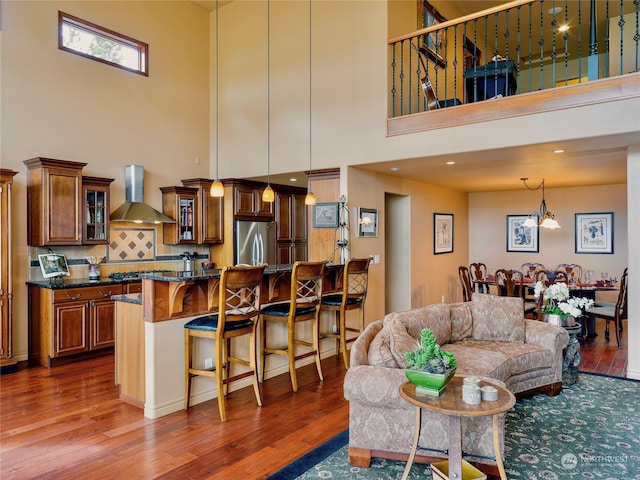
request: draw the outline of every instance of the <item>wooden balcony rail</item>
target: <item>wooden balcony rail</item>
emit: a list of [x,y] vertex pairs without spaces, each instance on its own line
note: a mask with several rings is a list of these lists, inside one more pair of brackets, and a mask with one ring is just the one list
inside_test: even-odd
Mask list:
[[427,27],[389,40],[390,87],[389,118],[523,93],[551,89],[563,86],[638,72],[640,65],[640,2],[627,0],[516,0],[506,4],[452,20],[445,20],[427,1],[423,2],[423,20]]

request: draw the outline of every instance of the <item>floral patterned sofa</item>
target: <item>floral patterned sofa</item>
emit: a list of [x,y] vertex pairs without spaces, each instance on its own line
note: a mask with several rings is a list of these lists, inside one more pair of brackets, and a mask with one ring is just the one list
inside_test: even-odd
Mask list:
[[[415,418],[414,407],[399,396],[399,387],[406,379],[404,353],[413,350],[423,328],[431,328],[442,348],[453,353],[457,362],[457,374],[485,376],[501,381],[518,397],[540,392],[556,396],[562,388],[562,353],[569,340],[567,332],[561,327],[523,318],[523,299],[475,293],[470,302],[451,304],[437,304],[404,312],[393,313],[368,325],[354,343],[350,354],[351,364],[344,381],[344,396],[350,402],[349,439],[349,459],[353,466],[370,467],[371,456],[398,459],[406,458],[413,441]],[[492,417],[462,417],[463,450],[473,462],[494,465],[493,456]],[[418,456],[431,457],[446,457],[448,420],[445,415],[425,410],[423,414]],[[500,417],[501,450],[505,448],[502,440],[504,415]]]

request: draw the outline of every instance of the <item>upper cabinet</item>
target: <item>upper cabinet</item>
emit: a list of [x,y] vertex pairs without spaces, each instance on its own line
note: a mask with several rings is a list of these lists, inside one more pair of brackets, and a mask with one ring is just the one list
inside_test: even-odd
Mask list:
[[262,202],[262,193],[265,187],[264,185],[254,185],[247,182],[247,184],[236,184],[233,186],[234,206],[234,216],[240,219],[257,219],[272,220],[274,216],[273,202]]
[[199,210],[198,215],[198,244],[216,244],[223,243],[224,226],[224,197],[212,197],[210,194],[210,188],[214,180],[199,178],[182,180],[183,186],[198,189]]
[[87,163],[65,161],[39,157],[24,161],[28,168],[27,185],[27,236],[28,244],[34,246],[82,245],[82,234],[81,223],[84,217],[81,211],[82,199],[82,169]]
[[280,264],[294,263],[296,261],[306,261],[308,256],[307,213],[307,208],[305,204],[306,191],[299,189],[284,189],[278,185],[275,195],[276,250],[276,262]]
[[109,238],[110,189],[110,185],[114,179],[107,178],[83,176],[82,181],[83,203],[84,201],[83,212],[84,216],[83,227],[83,244],[109,244]]
[[163,213],[176,221],[173,223],[163,223],[163,243],[172,245],[189,244],[199,244],[199,203],[198,201],[199,193],[197,188],[174,186],[168,187],[161,187],[163,199]]

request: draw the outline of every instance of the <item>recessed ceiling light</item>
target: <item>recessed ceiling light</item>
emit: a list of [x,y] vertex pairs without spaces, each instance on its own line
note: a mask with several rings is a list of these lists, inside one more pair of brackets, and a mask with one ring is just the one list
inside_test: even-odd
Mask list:
[[557,6],[558,7],[554,7],[548,10],[548,13],[552,15],[561,13],[563,11],[563,7]]
[[293,177],[289,179],[291,182],[297,182],[297,178],[293,178]]
[[448,161],[447,160],[446,165],[453,165],[457,162],[453,161]]
[[566,151],[563,149],[557,149],[553,150],[553,153],[560,154],[560,153],[564,153]]
[[559,32],[565,32],[569,30],[569,25],[561,25],[558,29]]
[[390,170],[394,172],[396,172],[400,170],[400,168],[398,167],[390,167]]

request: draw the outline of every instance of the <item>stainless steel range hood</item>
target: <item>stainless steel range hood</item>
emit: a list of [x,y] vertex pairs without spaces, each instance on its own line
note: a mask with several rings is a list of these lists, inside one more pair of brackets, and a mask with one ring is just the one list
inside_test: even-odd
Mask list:
[[144,189],[143,185],[144,177],[144,167],[137,165],[127,165],[125,168],[125,203],[119,207],[110,214],[110,221],[115,222],[154,223],[155,224],[164,223],[176,223],[174,220],[144,203]]

